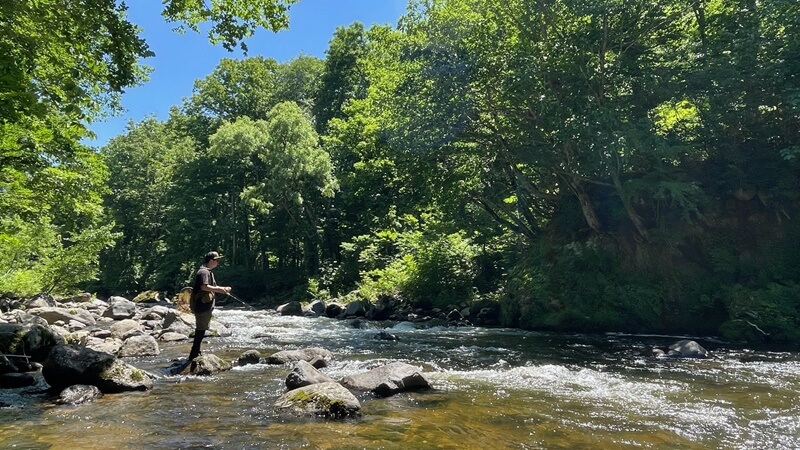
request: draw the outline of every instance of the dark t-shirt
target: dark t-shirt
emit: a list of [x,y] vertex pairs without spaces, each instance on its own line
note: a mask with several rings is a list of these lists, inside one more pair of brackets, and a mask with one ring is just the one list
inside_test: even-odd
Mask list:
[[197,271],[192,292],[194,307],[193,312],[197,313],[206,312],[214,308],[215,300],[215,293],[204,291],[200,288],[204,285],[216,286],[216,284],[213,273],[209,269],[203,266]]

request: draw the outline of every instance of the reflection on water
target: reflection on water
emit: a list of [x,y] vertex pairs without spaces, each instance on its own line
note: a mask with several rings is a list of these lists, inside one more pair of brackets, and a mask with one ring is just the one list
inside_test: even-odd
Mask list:
[[[337,359],[323,371],[336,380],[396,359],[425,367],[434,390],[378,399],[361,394],[363,417],[336,422],[278,415],[271,406],[285,390],[286,367],[250,365],[209,378],[177,377],[158,380],[152,391],[107,395],[95,403],[74,407],[52,405],[47,394],[28,389],[0,392],[0,448],[44,449],[49,448],[186,448],[439,449],[529,449],[663,448],[678,449],[739,448],[800,449],[800,357],[797,352],[763,352],[738,349],[705,340],[700,342],[715,353],[716,359],[675,361],[657,360],[637,356],[645,346],[671,344],[676,338],[614,335],[604,336],[545,334],[506,329],[458,328],[421,328],[409,323],[396,324],[389,330],[399,341],[374,340],[377,325],[354,329],[347,321],[276,316],[265,312],[219,310],[215,317],[232,328],[232,337],[208,339],[206,350],[231,360],[247,349],[258,349],[264,356],[278,350],[318,346],[331,350]],[[167,345],[158,358],[132,359],[133,364],[149,371],[168,365],[171,359],[188,355],[189,343]]]

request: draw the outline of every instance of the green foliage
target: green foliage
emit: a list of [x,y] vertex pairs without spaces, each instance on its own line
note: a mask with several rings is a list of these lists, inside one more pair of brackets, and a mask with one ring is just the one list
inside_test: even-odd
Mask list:
[[283,64],[279,64],[275,74],[276,84],[275,98],[278,102],[293,101],[306,110],[311,110],[317,103],[317,98],[325,61],[309,55],[301,55]]
[[17,292],[21,294],[30,294],[44,291],[44,283],[42,275],[44,271],[44,264],[40,261],[46,261],[50,255],[54,253],[58,246],[58,237],[55,229],[45,218],[35,222],[22,220],[18,217],[3,217],[0,223],[0,261],[7,270],[6,275],[0,279],[0,291],[7,292]]
[[[5,56],[0,64],[0,72],[3,76],[0,82],[0,116],[6,126],[34,127],[39,131],[47,130],[50,136],[69,136],[75,133],[68,128],[77,127],[85,134],[81,120],[92,119],[105,106],[115,106],[121,89],[141,82],[145,72],[138,64],[138,59],[152,55],[144,41],[138,37],[138,29],[125,19],[125,7],[112,0],[78,0],[66,8],[56,0],[43,0],[34,2],[4,2],[0,7],[0,48]],[[45,141],[38,140],[17,143],[16,151],[22,151]]]
[[316,118],[317,131],[321,134],[326,134],[328,127],[328,122],[333,118],[342,116],[342,108],[352,99],[362,98],[366,96],[366,79],[359,65],[366,53],[367,37],[363,25],[357,22],[347,27],[337,27],[330,42],[317,96],[317,100],[314,106],[314,114]]
[[413,264],[407,263],[409,275],[408,285],[405,290],[404,296],[420,307],[442,307],[471,300],[474,296],[473,289],[477,272],[476,263],[477,251],[468,238],[462,233],[442,234],[413,233],[406,238],[403,243],[404,250],[413,256]]
[[110,190],[104,202],[116,224],[114,230],[122,235],[113,249],[103,252],[101,259],[103,270],[102,279],[105,289],[116,293],[145,290],[151,288],[165,289],[166,287],[157,284],[158,272],[168,251],[166,241],[170,231],[167,225],[175,210],[174,202],[169,196],[176,183],[178,168],[194,157],[194,145],[191,140],[180,136],[167,126],[152,119],[147,119],[137,124],[130,123],[126,134],[112,139],[102,151],[109,165],[110,175],[108,185]]
[[358,287],[359,296],[373,301],[382,296],[405,298],[415,306],[424,308],[441,307],[471,300],[474,296],[474,288],[477,271],[477,248],[463,233],[440,233],[441,225],[434,220],[421,228],[414,220],[405,219],[413,227],[407,231],[384,230],[372,236],[361,236],[349,247],[351,252],[358,247],[358,262],[363,271]]
[[[0,288],[25,291],[74,289],[94,276],[92,253],[116,240],[114,248],[102,252],[102,286],[109,290],[173,289],[186,285],[205,251],[219,249],[228,256],[218,274],[247,296],[283,299],[400,297],[427,308],[490,296],[501,303],[504,324],[550,330],[714,333],[721,322],[725,337],[797,341],[798,248],[800,99],[800,9],[783,0],[753,2],[617,1],[440,0],[412,2],[398,27],[352,25],[335,30],[324,61],[303,55],[285,64],[263,57],[221,61],[165,123],[149,119],[133,126],[98,155],[76,144],[102,105],[113,105],[119,92],[147,75],[137,61],[150,53],[114,2],[80,3],[88,14],[74,14],[48,1],[0,6],[0,49],[12,57],[0,64],[0,205],[6,213],[0,223],[0,262],[11,269]],[[210,38],[232,50],[259,25],[275,30],[285,27],[290,0],[204,2],[168,0],[164,15],[192,29],[211,20]],[[105,206],[115,226],[102,226]]]
[[99,256],[101,252],[112,246],[119,235],[112,232],[114,223],[96,228],[87,228],[76,234],[71,234],[65,239],[66,243],[58,247],[45,263],[43,281],[46,292],[73,292],[83,284],[91,280],[95,280],[99,270]]
[[643,279],[625,270],[612,252],[605,248],[602,241],[591,241],[585,244],[576,242],[565,245],[555,254],[542,253],[547,248],[529,249],[529,256],[520,260],[514,268],[507,289],[510,300],[503,300],[504,318],[508,323],[526,328],[577,331],[596,331],[613,330],[635,332],[660,330],[664,309],[664,294],[656,280]]
[[239,46],[245,53],[247,49],[244,39],[251,37],[256,29],[263,28],[277,32],[288,27],[289,18],[288,14],[289,6],[298,0],[246,0],[218,0],[208,3],[203,1],[189,0],[164,0],[165,8],[162,14],[168,21],[181,23],[177,30],[183,32],[187,28],[199,33],[199,25],[208,22],[213,23],[208,32],[209,40],[213,43],[222,43],[223,47],[230,51]]
[[111,231],[114,224],[97,227],[88,227],[77,233],[69,233],[65,236],[60,235],[58,228],[44,221],[32,223],[15,218],[5,218],[0,224],[0,262],[7,268],[5,276],[0,281],[0,291],[17,293],[21,295],[30,295],[41,292],[52,292],[67,293],[77,291],[82,284],[95,279],[99,269],[99,253],[114,244],[114,239],[119,237]]
[[303,247],[305,265],[315,269],[318,264],[318,255],[316,247],[320,244],[318,234],[325,199],[333,196],[337,186],[336,181],[332,174],[332,166],[329,155],[318,146],[318,138],[310,121],[297,104],[286,102],[275,106],[267,117],[266,128],[269,138],[255,153],[262,166],[263,173],[241,193],[241,198],[252,210],[255,218],[270,227],[264,230],[271,234],[279,230],[284,244],[276,243],[284,248],[279,253],[294,251],[284,245],[294,242]]
[[358,287],[358,296],[373,302],[381,297],[396,298],[403,298],[403,294],[406,290],[410,282],[410,278],[416,266],[412,255],[404,255],[390,262],[385,268],[368,271],[363,274],[363,278]]
[[[103,213],[102,198],[107,189],[108,171],[101,156],[77,144],[56,163],[41,166],[36,170],[11,164],[0,169],[0,207],[5,213],[0,225],[0,249],[7,271],[0,289],[26,294],[48,291],[64,292],[77,289],[80,283],[94,279],[97,268],[97,252],[111,244],[114,237],[109,225],[102,225],[106,218]],[[78,266],[70,267],[72,261]]]
[[792,342],[800,341],[800,285],[793,283],[786,284],[768,283],[765,287],[751,288],[740,285],[734,285],[725,290],[723,294],[730,318],[720,329],[723,338],[732,340]]
[[313,104],[324,62],[309,56],[300,56],[282,65],[272,58],[254,57],[240,60],[230,59],[222,59],[211,74],[195,82],[192,96],[185,100],[181,108],[174,108],[170,120],[175,127],[182,130],[203,146],[207,146],[209,137],[217,131],[224,121],[234,121],[245,116],[255,120],[263,120],[272,108],[281,102],[292,101],[309,108]]
[[[77,143],[90,134],[85,126],[103,114],[117,112],[122,91],[145,80],[148,71],[138,60],[152,56],[137,27],[125,18],[126,4],[109,0],[78,0],[66,6],[59,1],[45,0],[30,2],[3,2],[0,7],[0,94],[0,204],[4,212],[0,241],[12,256],[6,284],[21,293],[42,289],[69,290],[95,276],[97,254],[118,235],[107,225],[101,226],[107,172],[102,158]],[[176,159],[193,161],[180,152],[192,144],[148,122],[108,150],[115,178],[111,186],[117,196],[108,197],[122,233],[122,244],[106,255],[108,272],[104,276],[108,287],[116,289],[150,284],[159,277],[156,261],[165,256],[165,216],[171,212],[163,200]],[[209,38],[231,50],[236,44],[246,50],[243,40],[259,27],[277,30],[287,27],[289,0],[269,2],[216,1],[210,5],[194,1],[172,0],[165,2],[164,17],[196,30],[200,23],[211,22]],[[299,95],[306,101],[314,93],[322,62],[306,56],[274,70],[284,91],[274,90],[278,98],[261,110],[265,115],[277,102]],[[188,119],[181,122],[206,143],[213,125],[207,117],[203,127]],[[240,83],[251,86],[260,76],[255,76]]]

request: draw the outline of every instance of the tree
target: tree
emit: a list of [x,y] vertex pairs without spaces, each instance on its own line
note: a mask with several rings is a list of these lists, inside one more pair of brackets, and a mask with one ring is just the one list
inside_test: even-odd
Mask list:
[[27,174],[7,166],[1,169],[3,181],[0,185],[0,207],[4,212],[0,225],[0,264],[7,268],[0,284],[0,290],[26,294],[41,292],[69,292],[79,288],[81,283],[94,279],[97,273],[99,252],[114,243],[115,235],[111,230],[113,224],[107,224],[102,205],[102,197],[106,191],[107,171],[101,157],[86,147],[80,147],[68,160],[64,160],[58,165]]
[[194,157],[194,144],[190,139],[181,137],[166,124],[147,118],[141,122],[129,124],[127,134],[113,138],[102,150],[108,164],[110,175],[108,184],[110,191],[105,200],[106,207],[116,224],[114,230],[121,235],[115,247],[102,255],[103,285],[113,292],[139,291],[150,288],[165,288],[158,285],[158,273],[168,250],[166,241],[169,231],[167,224],[175,211],[175,205],[169,194],[175,185],[180,166]]
[[314,109],[317,131],[321,134],[326,134],[329,121],[335,117],[342,117],[342,107],[346,105],[349,100],[366,97],[367,82],[358,61],[364,57],[367,47],[367,38],[365,30],[361,23],[356,22],[348,27],[337,27],[326,51],[325,64]]
[[272,58],[253,57],[240,60],[230,59],[222,59],[212,73],[204,78],[196,81],[192,96],[184,101],[182,108],[173,112],[173,120],[204,147],[208,144],[208,139],[224,121],[234,121],[241,117],[263,120],[274,106],[283,101],[292,101],[307,105],[313,105],[315,101],[316,88],[321,68],[321,61],[314,57],[302,56],[281,65]]
[[259,223],[263,224],[260,230],[262,237],[274,248],[279,249],[279,259],[283,265],[291,261],[292,266],[302,263],[307,270],[315,270],[318,265],[324,199],[332,197],[338,186],[332,172],[330,156],[319,147],[319,140],[309,119],[297,104],[290,102],[277,104],[267,116],[267,130],[269,138],[265,146],[258,151],[257,156],[264,166],[263,177],[245,191],[243,197],[255,211]]
[[[7,206],[0,230],[0,240],[17,249],[10,257],[13,270],[27,270],[25,291],[37,286],[46,289],[72,289],[82,278],[94,276],[97,255],[91,252],[111,243],[110,225],[100,226],[102,208],[99,201],[102,191],[97,184],[104,176],[103,162],[80,144],[79,140],[89,135],[87,125],[105,113],[113,113],[118,109],[120,94],[128,87],[137,85],[146,79],[148,71],[139,60],[153,55],[138,34],[139,29],[125,18],[126,5],[113,0],[74,0],[67,5],[57,0],[35,1],[8,1],[0,3],[0,51],[4,56],[0,62],[0,202]],[[230,49],[260,26],[275,30],[286,27],[288,6],[294,1],[214,1],[210,8],[203,2],[172,0],[166,2],[165,18],[182,21],[191,28],[205,21],[213,22],[209,37]],[[85,270],[58,269],[59,255],[65,259],[61,263],[84,265]],[[17,245],[34,236],[39,237],[40,246]]]
[[310,111],[316,103],[322,74],[324,67],[324,61],[310,55],[300,55],[286,63],[280,64],[276,71],[276,92],[275,97],[278,102],[292,101]]
[[[404,23],[403,75],[394,88],[397,101],[390,103],[400,121],[389,122],[395,147],[406,146],[455,164],[468,160],[481,165],[486,175],[479,184],[465,178],[467,199],[516,232],[532,240],[547,223],[557,205],[570,196],[578,202],[587,228],[595,233],[616,233],[630,226],[641,240],[648,239],[650,225],[638,205],[649,198],[659,182],[651,183],[646,191],[634,181],[658,166],[672,190],[666,192],[673,204],[692,210],[697,208],[695,184],[682,182],[672,163],[686,147],[672,145],[656,132],[651,111],[673,98],[672,88],[680,88],[679,62],[689,56],[685,47],[677,45],[693,12],[687,5],[644,0],[636,2],[601,1],[576,4],[564,1],[537,3],[513,1],[500,4],[478,0],[453,0],[424,6],[420,3]],[[626,224],[598,213],[598,198],[620,205],[628,220]]]
[[199,25],[208,22],[212,23],[207,34],[212,43],[222,43],[223,47],[230,51],[239,46],[246,54],[247,50],[245,39],[252,36],[255,30],[260,27],[268,30],[277,31],[288,27],[288,12],[291,4],[295,3],[299,0],[266,0],[252,1],[230,0],[219,0],[211,2],[210,6],[204,1],[182,0],[164,0],[165,8],[162,14],[168,21],[183,22],[177,29],[182,32],[187,28],[199,33]]

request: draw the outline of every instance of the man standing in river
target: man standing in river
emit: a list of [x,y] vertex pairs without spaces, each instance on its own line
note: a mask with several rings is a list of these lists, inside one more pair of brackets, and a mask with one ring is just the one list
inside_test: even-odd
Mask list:
[[213,310],[215,306],[215,293],[229,294],[232,287],[222,286],[217,286],[212,270],[219,265],[219,261],[222,257],[218,252],[213,251],[206,254],[203,263],[196,273],[190,303],[190,309],[194,313],[196,320],[196,325],[194,339],[188,360],[190,362],[201,354],[201,344],[206,332],[209,328]]

